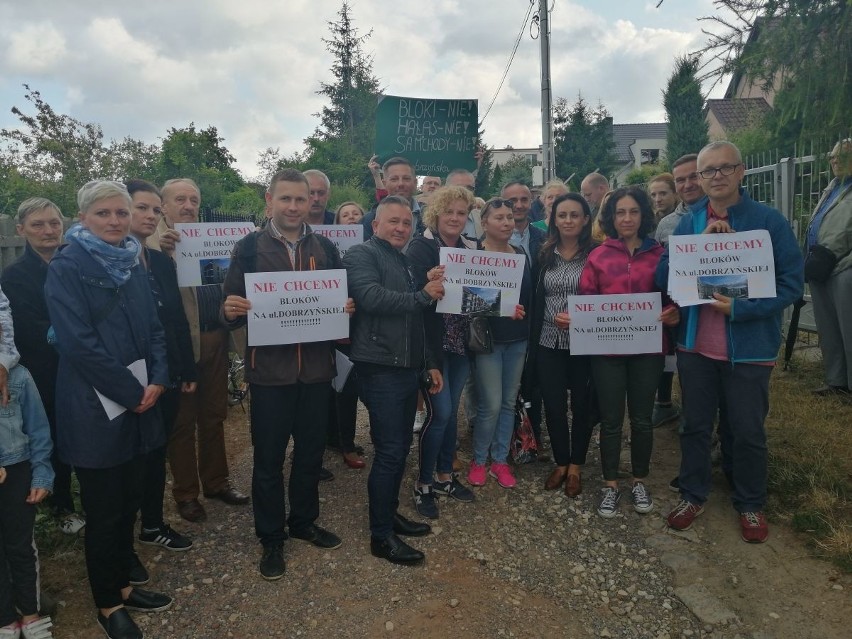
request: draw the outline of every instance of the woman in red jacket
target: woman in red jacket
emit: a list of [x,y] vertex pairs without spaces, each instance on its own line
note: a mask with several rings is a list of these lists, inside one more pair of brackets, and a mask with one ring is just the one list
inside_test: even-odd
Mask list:
[[[631,429],[632,502],[635,510],[641,514],[653,510],[652,498],[643,480],[648,474],[653,441],[651,419],[657,382],[664,366],[664,357],[661,353],[621,356],[592,356],[592,371],[601,413],[600,451],[604,481],[598,513],[608,519],[616,515],[621,494],[617,480],[626,396]],[[636,186],[615,190],[600,214],[600,224],[609,239],[591,252],[580,279],[579,293],[589,295],[643,293],[659,291],[654,282],[654,275],[663,250],[662,246],[649,236],[654,227],[654,216],[651,203],[645,192]],[[660,318],[665,325],[676,325],[679,320],[677,308],[669,302]],[[664,305],[669,299],[664,295]]]

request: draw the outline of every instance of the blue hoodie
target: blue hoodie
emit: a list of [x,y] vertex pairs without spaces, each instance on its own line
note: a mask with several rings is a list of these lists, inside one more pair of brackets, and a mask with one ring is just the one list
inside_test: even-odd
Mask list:
[[[804,286],[802,256],[795,236],[786,220],[779,211],[751,199],[744,190],[740,189],[741,199],[737,204],[728,208],[729,223],[735,231],[767,230],[771,237],[775,267],[776,297],[756,299],[732,299],[731,315],[725,318],[729,358],[732,364],[770,362],[776,361],[782,339],[782,317],[784,309],[801,298]],[[702,234],[706,226],[708,201],[706,197],[691,206],[689,212],[682,218],[672,235]],[[685,350],[694,350],[700,307],[692,306],[681,309],[682,319],[679,330],[678,345]],[[661,290],[668,290],[669,252],[668,247],[660,259],[656,274],[656,281]]]

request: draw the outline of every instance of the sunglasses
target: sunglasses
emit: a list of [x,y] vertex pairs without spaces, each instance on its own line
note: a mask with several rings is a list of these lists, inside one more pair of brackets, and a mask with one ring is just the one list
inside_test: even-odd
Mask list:
[[491,208],[500,208],[504,206],[508,207],[509,209],[513,209],[513,203],[509,200],[504,200],[499,198],[497,199],[490,200],[486,203],[486,207]]

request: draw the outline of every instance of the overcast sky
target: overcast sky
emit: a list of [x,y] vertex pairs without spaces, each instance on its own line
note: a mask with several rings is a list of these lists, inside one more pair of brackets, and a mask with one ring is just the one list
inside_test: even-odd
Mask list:
[[[323,100],[315,93],[321,81],[330,81],[331,58],[321,39],[329,36],[327,22],[336,19],[340,0],[130,0],[0,0],[0,128],[18,125],[10,107],[25,107],[23,82],[38,90],[55,110],[102,126],[106,139],[130,136],[155,143],[171,127],[215,125],[247,178],[256,174],[257,154],[267,147],[278,147],[286,155],[303,148],[303,139],[314,130]],[[697,49],[704,41],[698,17],[712,13],[712,0],[666,0],[658,10],[654,0],[552,0],[552,93],[573,100],[580,91],[591,104],[603,103],[618,123],[665,121],[661,94],[676,56]],[[374,55],[373,70],[387,93],[402,96],[479,99],[481,118],[493,96],[530,3],[526,0],[435,0],[427,1],[351,0],[352,15],[361,33],[374,30],[365,50]],[[539,40],[532,40],[527,26],[508,76],[485,125],[487,143],[496,147],[534,147],[541,144]]]

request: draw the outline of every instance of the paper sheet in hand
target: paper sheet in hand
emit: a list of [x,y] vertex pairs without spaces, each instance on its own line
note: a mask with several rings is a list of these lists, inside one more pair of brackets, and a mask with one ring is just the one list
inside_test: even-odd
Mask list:
[[440,264],[445,266],[444,297],[436,304],[436,313],[465,314],[475,313],[490,316],[512,317],[520,298],[520,290],[526,258],[524,254],[493,252],[441,247],[440,252]]
[[354,365],[350,359],[344,354],[338,350],[335,350],[335,359],[337,374],[335,378],[333,378],[332,383],[334,390],[339,393],[342,391],[350,375]]
[[[129,409],[108,398],[95,389],[95,391],[110,421],[127,411]],[[148,386],[147,366],[144,359],[140,359],[128,365],[128,369],[144,388]]]
[[661,294],[657,293],[632,294],[568,296],[567,307],[570,318],[570,350],[573,355],[621,355],[651,353],[662,353],[662,322],[658,319],[661,313]]
[[363,243],[364,227],[360,224],[352,224],[348,225],[311,225],[311,229],[315,234],[324,236],[332,242],[338,250],[341,258],[345,255],[348,250],[354,246]]
[[229,268],[231,253],[235,243],[255,230],[254,222],[228,222],[224,223],[183,223],[175,224],[175,229],[180,235],[180,240],[176,245],[174,254],[177,270],[178,286],[197,286],[222,283]]

